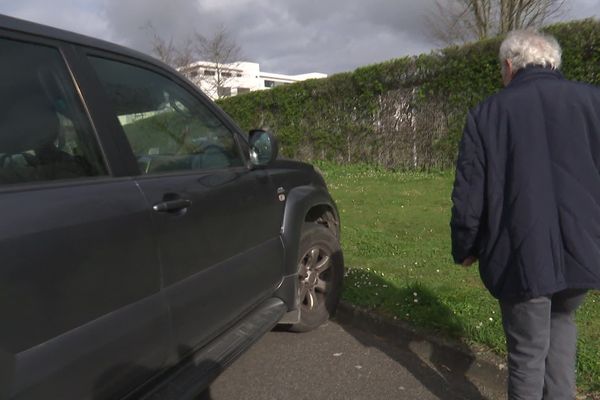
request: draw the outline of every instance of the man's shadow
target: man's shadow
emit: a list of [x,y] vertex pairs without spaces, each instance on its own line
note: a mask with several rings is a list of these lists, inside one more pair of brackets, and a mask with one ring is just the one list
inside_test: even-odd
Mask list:
[[[487,400],[498,396],[486,397],[487,392],[499,392],[492,389],[502,387],[505,377],[499,370],[495,371],[491,368],[477,372],[479,385],[488,389],[485,396],[469,377],[478,367],[478,361],[469,347],[456,341],[436,337],[433,333],[425,333],[415,329],[407,323],[393,321],[389,318],[379,316],[365,310],[345,304],[338,309],[336,319],[348,333],[355,337],[363,346],[376,348],[387,355],[405,368],[433,394],[441,399],[448,400],[460,399],[479,400]],[[390,284],[380,276],[370,271],[360,270],[373,285],[399,291],[393,297],[413,302],[417,292],[419,307],[432,307],[431,313],[455,334],[460,335],[464,329],[460,320],[439,299],[431,290],[419,285],[413,287],[397,289],[390,288]]]

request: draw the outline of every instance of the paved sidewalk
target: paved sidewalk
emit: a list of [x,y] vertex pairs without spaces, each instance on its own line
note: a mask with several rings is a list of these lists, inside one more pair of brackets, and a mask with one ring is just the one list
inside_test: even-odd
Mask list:
[[226,400],[335,399],[352,400],[367,399],[371,400],[406,399],[432,400],[437,399],[450,400],[457,399],[490,400],[501,399],[504,394],[504,375],[493,363],[478,357],[468,350],[432,338],[427,339],[401,326],[375,319],[370,315],[344,304],[340,309],[337,319],[312,332],[300,334],[278,331],[270,332],[221,375],[201,399]]
[[[368,332],[398,348],[407,350],[421,361],[420,367],[412,368],[416,377],[421,376],[424,385],[431,388],[437,383],[439,386],[456,393],[458,397],[444,397],[443,391],[439,398],[491,399],[506,399],[506,381],[507,373],[504,359],[497,356],[486,349],[471,347],[457,341],[439,335],[425,334],[408,323],[395,321],[343,302],[339,309],[337,320],[344,325]],[[437,374],[437,379],[433,378]]]

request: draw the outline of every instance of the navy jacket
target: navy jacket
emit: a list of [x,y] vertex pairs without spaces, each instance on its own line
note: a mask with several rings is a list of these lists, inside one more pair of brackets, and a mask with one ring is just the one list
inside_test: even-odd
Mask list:
[[505,89],[487,99],[469,112],[460,148],[452,199],[453,203],[451,225],[453,258],[459,264],[468,256],[473,255],[479,258],[481,278],[491,294],[500,299],[522,300],[554,293],[567,288],[600,288],[600,88],[565,80],[558,71],[537,67],[529,67],[519,71]]

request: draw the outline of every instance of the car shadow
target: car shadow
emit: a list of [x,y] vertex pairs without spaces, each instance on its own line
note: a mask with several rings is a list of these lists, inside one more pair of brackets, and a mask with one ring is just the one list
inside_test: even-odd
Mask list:
[[[157,395],[152,392],[153,385],[152,381],[145,381],[139,377],[153,377],[159,379],[155,382],[161,383],[160,377],[164,370],[158,369],[150,369],[146,367],[134,364],[124,363],[115,366],[106,371],[96,382],[93,391],[93,399],[101,400],[123,398],[133,398],[158,399]],[[189,389],[193,390],[193,386],[197,380],[199,382],[203,379],[195,374],[184,373],[186,379],[185,383],[192,386],[186,386],[174,385],[172,390],[168,393],[169,398],[175,398],[191,395],[185,391]],[[200,370],[211,370],[213,375],[211,379],[215,379],[223,370],[221,364],[211,360],[203,360],[196,366]],[[195,400],[212,400],[210,386],[201,393],[193,398]],[[129,391],[133,388],[134,392]]]
[[208,389],[207,389],[196,397],[195,396],[194,400],[212,400],[210,389],[209,387]]
[[[338,310],[335,320],[350,334],[364,346],[375,348],[384,353],[406,369],[437,398],[452,400],[456,399],[487,400],[504,397],[504,388],[505,375],[493,367],[482,368],[482,363],[468,346],[434,333],[418,330],[406,322],[395,321],[388,317],[383,317],[366,309],[355,307],[343,301]],[[459,335],[463,331],[463,327],[449,308],[445,306],[433,292],[419,285],[418,292],[419,303],[423,306],[433,308],[432,314],[451,326],[451,331]],[[372,272],[363,270],[373,286],[383,287],[388,286],[388,290],[397,290],[393,297],[412,300],[415,293],[413,287],[393,289],[389,287],[389,283],[380,276]]]

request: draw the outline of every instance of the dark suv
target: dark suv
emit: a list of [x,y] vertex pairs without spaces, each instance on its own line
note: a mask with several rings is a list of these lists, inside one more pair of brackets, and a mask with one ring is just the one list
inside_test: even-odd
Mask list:
[[258,130],[245,134],[197,88],[167,66],[147,56],[109,43],[0,15],[0,399],[188,399],[205,388],[222,369],[254,341],[278,323],[287,323],[291,330],[302,331],[318,327],[333,312],[339,299],[343,270],[338,213],[320,174],[307,164],[277,159],[277,142],[271,134]]

